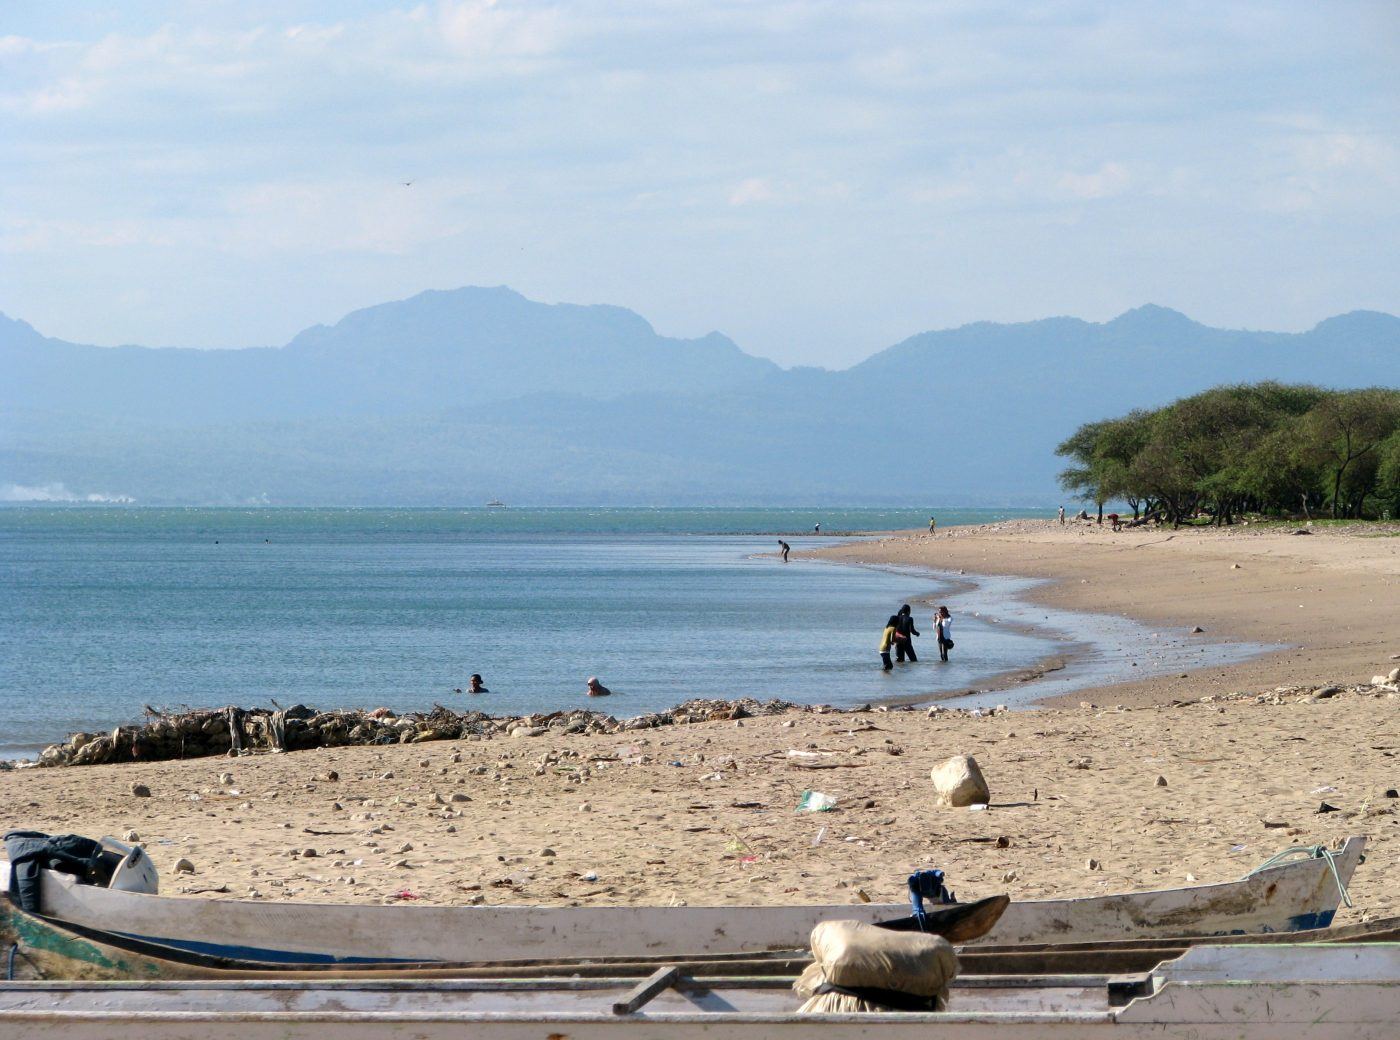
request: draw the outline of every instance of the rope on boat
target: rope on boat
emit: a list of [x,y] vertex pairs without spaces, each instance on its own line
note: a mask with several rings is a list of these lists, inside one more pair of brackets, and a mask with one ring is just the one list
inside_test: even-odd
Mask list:
[[1336,863],[1336,853],[1322,844],[1311,846],[1292,846],[1275,855],[1245,875],[1247,878],[1287,861],[1295,859],[1315,859],[1320,858],[1325,861],[1336,884],[1343,904],[1349,908],[1354,905],[1347,888],[1340,876]]
[[14,942],[11,946],[8,952],[7,958],[6,981],[14,981],[14,967],[15,961],[19,948],[19,942]]

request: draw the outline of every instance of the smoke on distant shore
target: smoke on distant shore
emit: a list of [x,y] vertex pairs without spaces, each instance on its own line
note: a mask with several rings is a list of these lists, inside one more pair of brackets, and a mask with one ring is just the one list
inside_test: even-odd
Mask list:
[[71,491],[61,481],[37,486],[29,486],[12,483],[0,485],[0,502],[14,503],[27,502],[131,504],[136,500],[132,496],[97,492],[82,493]]

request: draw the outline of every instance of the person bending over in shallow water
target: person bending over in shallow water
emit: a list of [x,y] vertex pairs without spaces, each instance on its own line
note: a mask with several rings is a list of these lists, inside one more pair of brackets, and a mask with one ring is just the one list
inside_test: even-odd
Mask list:
[[912,639],[920,634],[914,626],[910,604],[904,604],[895,615],[897,620],[895,641],[896,661],[903,662],[907,660],[916,663],[918,659],[913,646]]
[[587,687],[586,692],[588,696],[604,696],[611,695],[612,690],[602,685],[596,677],[589,677],[587,680]]
[[489,690],[484,685],[481,675],[476,673],[470,675],[468,693],[475,694],[487,693]]
[[952,618],[946,606],[940,606],[935,614],[935,625],[941,661],[948,661],[948,652],[954,645],[951,635]]
[[890,655],[890,649],[895,639],[898,621],[897,616],[892,615],[888,620],[880,641],[878,649],[882,663],[883,671],[891,671],[893,667]]
[[778,542],[780,548],[780,552],[783,562],[788,562],[790,547],[788,543],[781,539]]

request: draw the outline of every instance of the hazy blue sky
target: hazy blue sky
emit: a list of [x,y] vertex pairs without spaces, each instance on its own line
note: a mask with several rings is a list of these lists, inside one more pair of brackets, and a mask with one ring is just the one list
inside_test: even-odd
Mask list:
[[303,326],[429,287],[506,283],[534,298],[629,305],[670,335],[725,331],[747,349],[787,363],[843,364],[916,331],[981,319],[1018,320],[1064,313],[1099,320],[1152,300],[1212,324],[1297,330],[1345,309],[1400,310],[1400,2],[863,2],[373,3],[325,0],[59,3],[3,0],[0,25],[0,308],[57,336],[89,342],[218,345],[281,343]]

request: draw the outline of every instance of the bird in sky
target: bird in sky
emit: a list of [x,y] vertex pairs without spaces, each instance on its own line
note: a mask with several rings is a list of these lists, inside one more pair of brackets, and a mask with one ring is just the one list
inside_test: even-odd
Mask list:
[[402,182],[403,186],[407,187],[411,186],[415,182],[411,181],[407,181],[409,182]]

